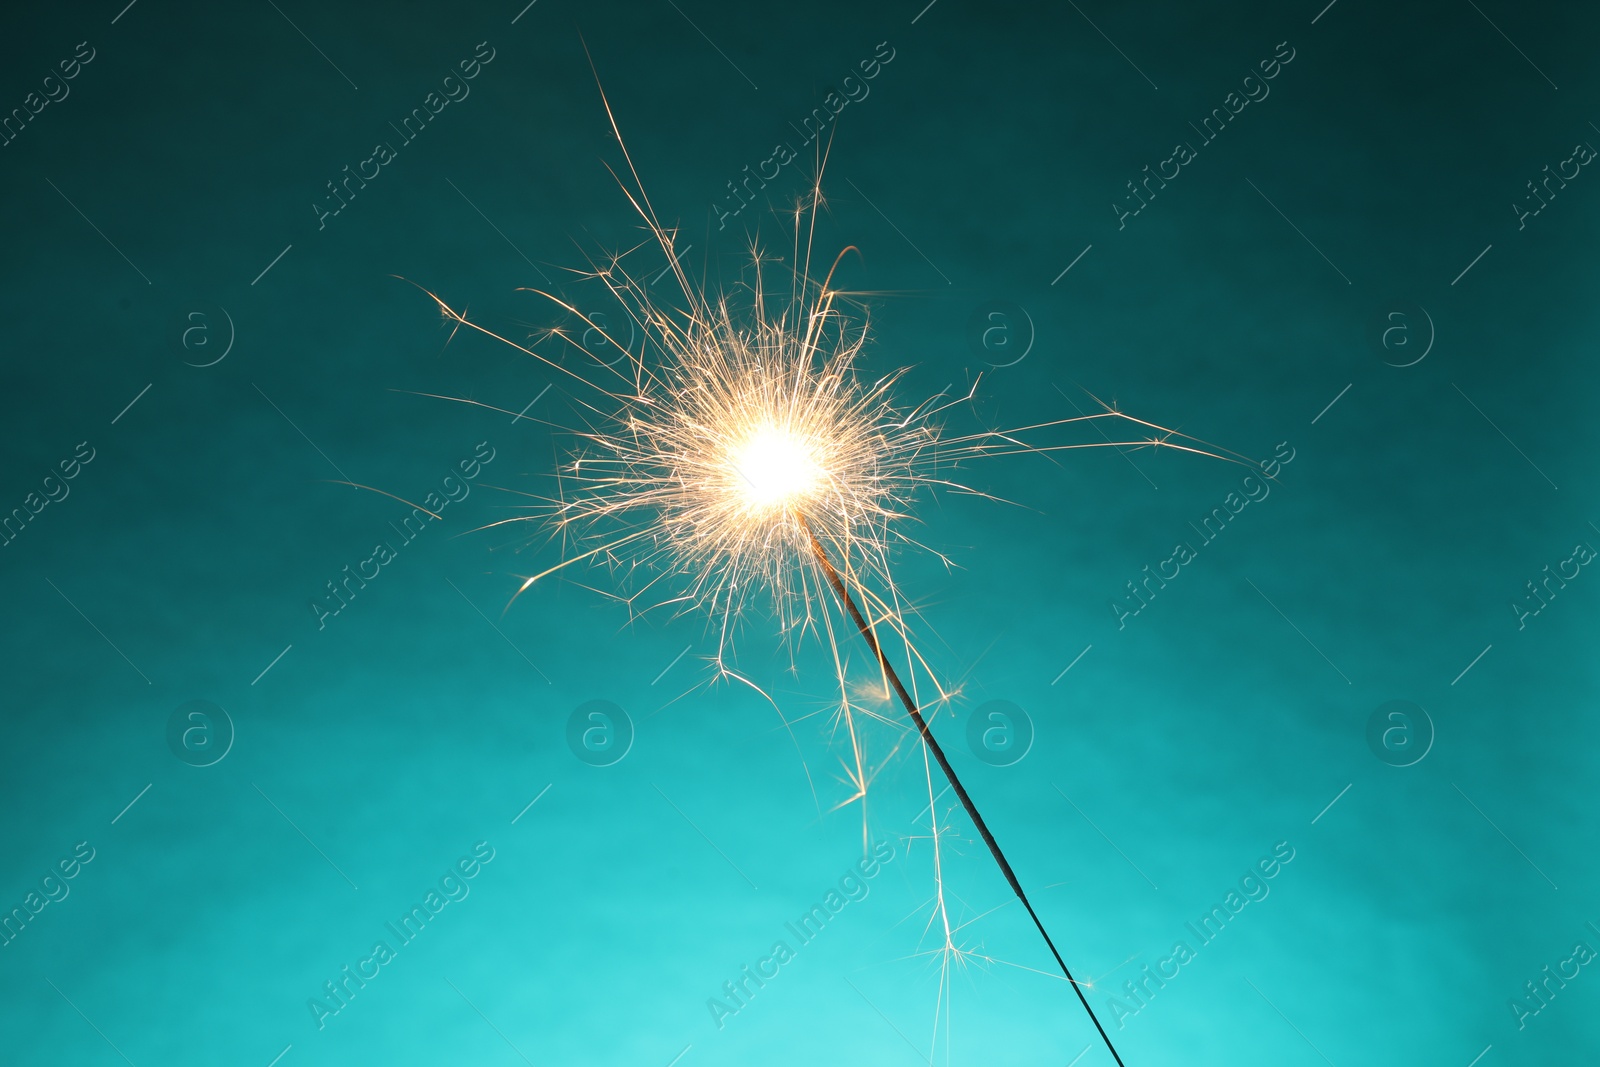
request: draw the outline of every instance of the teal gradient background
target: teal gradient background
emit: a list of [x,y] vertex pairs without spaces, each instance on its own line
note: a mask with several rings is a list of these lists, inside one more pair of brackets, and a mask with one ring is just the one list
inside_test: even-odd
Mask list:
[[[786,255],[789,209],[815,169],[811,148],[720,229],[727,191],[885,42],[893,57],[833,124],[816,248],[870,305],[869,375],[904,368],[907,399],[979,383],[951,428],[1030,425],[1095,410],[1090,396],[1253,457],[1293,449],[1278,479],[1133,616],[1112,606],[1241,483],[1242,469],[1192,454],[1096,448],[974,462],[963,477],[993,499],[947,494],[921,502],[915,535],[934,550],[896,561],[932,666],[960,694],[933,724],[1128,1064],[1526,1065],[1584,1061],[1600,1048],[1600,967],[1585,966],[1521,1025],[1511,1002],[1584,943],[1600,950],[1600,850],[1595,807],[1598,578],[1585,566],[1534,615],[1510,607],[1581,543],[1600,546],[1594,362],[1600,181],[1586,167],[1533,216],[1527,185],[1600,136],[1595,14],[1575,5],[1155,4],[536,3],[175,5],[118,1],[9,13],[0,46],[0,114],[10,113],[86,40],[94,58],[1,149],[0,515],[13,513],[86,441],[94,457],[0,549],[5,608],[0,913],[11,913],[81,841],[94,855],[0,950],[0,1059],[9,1064],[914,1064],[1109,1064],[1111,1060],[964,816],[942,797],[945,895],[970,959],[940,990],[926,769],[892,706],[865,741],[883,766],[865,806],[847,801],[830,657],[814,642],[787,648],[759,614],[739,634],[737,667],[775,698],[711,679],[716,640],[700,616],[631,618],[604,567],[511,595],[559,551],[509,519],[542,492],[582,407],[558,374],[511,348],[449,327],[416,282],[514,341],[562,319],[530,286],[593,308],[599,296],[571,270],[648,237],[607,168],[622,166],[584,43],[652,201],[710,287],[738,283],[754,239]],[[869,840],[894,848],[867,887],[720,1028],[708,1005],[858,862]],[[400,502],[433,491],[483,441],[494,451],[469,489],[334,616],[309,607],[407,514]],[[307,1006],[482,841],[494,857],[334,1015]],[[318,222],[327,183],[364,159],[482,41],[494,58],[343,210]],[[623,708],[634,743],[614,766],[589,766],[567,744],[568,717],[594,699]],[[225,708],[235,736],[220,761],[196,768],[168,747],[168,719],[194,699]],[[1036,736],[1024,759],[999,768],[968,748],[968,719],[994,699],[1022,708]],[[1394,699],[1425,708],[1434,739],[1419,763],[1393,767],[1368,744],[1368,720]],[[1282,841],[1294,855],[1210,944],[1188,930]],[[1210,144],[1193,129],[1280,46],[1294,57]],[[1198,152],[1135,216],[1126,188],[1182,141]],[[1196,955],[1139,1007],[1122,989],[1183,940]],[[872,681],[863,650],[850,646],[852,681]],[[1097,442],[1083,425],[1047,443]]]

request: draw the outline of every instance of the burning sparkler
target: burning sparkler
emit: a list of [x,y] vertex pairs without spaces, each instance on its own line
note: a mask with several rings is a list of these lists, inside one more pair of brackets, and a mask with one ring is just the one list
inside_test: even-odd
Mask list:
[[[775,260],[752,248],[754,281],[743,300],[708,295],[687,276],[675,247],[676,232],[659,223],[606,101],[606,110],[633,182],[618,182],[666,258],[676,291],[671,305],[655,298],[617,255],[591,266],[645,340],[636,352],[614,339],[599,321],[551,293],[541,293],[629,356],[579,373],[538,349],[557,340],[579,347],[569,331],[552,330],[531,348],[508,341],[434,298],[448,322],[487,334],[540,360],[573,382],[596,423],[575,433],[580,447],[558,476],[559,492],[510,522],[536,521],[573,548],[557,565],[526,578],[517,595],[550,575],[580,563],[602,562],[625,569],[632,580],[631,605],[644,599],[706,613],[718,631],[717,674],[764,690],[735,671],[726,655],[751,596],[767,597],[786,636],[823,635],[833,656],[839,687],[838,719],[851,741],[853,801],[864,798],[870,774],[835,627],[849,621],[872,653],[885,684],[902,706],[1113,1055],[1122,1061],[928,724],[924,711],[950,699],[911,641],[908,611],[889,566],[896,549],[917,546],[907,531],[916,497],[931,490],[976,492],[954,480],[960,462],[978,457],[1093,447],[1155,446],[1216,456],[1213,446],[1107,407],[1104,411],[1013,430],[945,436],[943,413],[974,395],[940,396],[906,408],[894,398],[899,373],[868,380],[857,371],[867,326],[838,307],[849,296],[832,285],[841,255],[819,283],[809,264],[821,179],[794,208],[794,246],[775,299],[764,277]],[[1034,443],[1046,430],[1108,419],[1140,427],[1149,435],[1139,440],[1057,444]],[[940,885],[934,909],[944,928],[946,962],[959,957]],[[936,696],[925,702],[917,696],[917,678],[926,678]],[[941,836],[932,835],[937,871]]]

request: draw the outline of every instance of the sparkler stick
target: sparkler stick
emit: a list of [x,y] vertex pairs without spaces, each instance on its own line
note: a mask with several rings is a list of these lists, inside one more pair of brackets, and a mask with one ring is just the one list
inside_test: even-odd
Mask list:
[[[790,301],[774,310],[759,275],[765,259],[755,251],[751,306],[742,310],[723,296],[713,301],[677,267],[674,236],[656,220],[641,190],[633,201],[668,260],[688,307],[669,311],[613,258],[593,271],[662,356],[651,362],[627,349],[595,318],[551,293],[543,295],[631,357],[625,366],[601,365],[614,382],[597,383],[534,348],[517,344],[472,321],[430,293],[453,328],[465,326],[517,349],[598,394],[598,403],[581,402],[597,423],[574,433],[586,446],[562,471],[558,496],[533,497],[533,513],[492,523],[538,522],[557,535],[593,539],[587,550],[563,549],[561,561],[525,579],[517,594],[576,563],[597,561],[644,582],[624,599],[632,611],[637,598],[660,587],[655,605],[706,611],[718,632],[717,677],[745,684],[777,708],[770,695],[731,666],[725,655],[753,592],[766,589],[780,629],[789,638],[825,632],[840,686],[839,717],[851,737],[853,800],[863,800],[871,777],[826,600],[833,598],[859,631],[912,721],[1119,1067],[1123,1062],[888,655],[861,605],[905,643],[908,671],[929,667],[914,647],[889,560],[895,545],[923,547],[904,531],[916,494],[940,489],[982,495],[951,478],[960,460],[1103,447],[1172,448],[1261,469],[1240,455],[1212,452],[1213,445],[1112,409],[1022,427],[946,436],[938,423],[941,413],[975,395],[937,397],[903,408],[891,396],[902,371],[866,380],[856,370],[866,331],[836,310],[831,269],[820,284],[810,280],[810,246],[800,248],[802,209],[796,208],[796,250]],[[1033,445],[1025,434],[1103,419],[1124,420],[1155,433],[1141,440]],[[937,911],[945,923],[946,953],[954,951],[941,888]],[[570,331],[547,334],[581,348]]]
[[[623,267],[624,253],[612,254],[583,275],[603,283],[631,328],[627,342],[562,297],[534,289],[629,359],[600,365],[598,382],[538,349],[514,342],[472,321],[429,292],[453,330],[465,326],[534,358],[597,398],[577,401],[595,422],[574,433],[585,447],[560,473],[556,497],[529,496],[534,513],[489,524],[538,521],[554,535],[593,538],[597,543],[524,580],[517,594],[575,563],[600,563],[644,580],[625,599],[630,611],[646,592],[660,605],[705,612],[717,630],[716,677],[745,684],[777,708],[771,696],[732,667],[726,657],[750,594],[765,588],[780,630],[789,638],[825,633],[840,686],[838,716],[850,735],[855,793],[846,803],[865,799],[870,772],[827,600],[814,576],[820,573],[864,640],[1006,879],[1035,925],[1118,1066],[1124,1064],[1007,861],[840,572],[850,576],[861,600],[906,646],[908,677],[914,687],[917,665],[933,675],[914,645],[888,562],[894,546],[921,546],[904,531],[916,495],[940,490],[986,496],[951,479],[961,460],[1104,447],[1173,448],[1259,469],[1247,458],[1101,404],[1103,412],[946,437],[940,424],[943,412],[974,398],[978,386],[902,408],[892,396],[903,370],[866,380],[856,366],[866,340],[866,327],[835,309],[835,300],[857,296],[833,288],[831,268],[819,284],[811,276],[811,242],[821,195],[822,158],[810,196],[796,201],[788,299],[775,301],[761,271],[776,260],[751,245],[752,278],[743,305],[690,280],[675,246],[677,233],[657,218],[602,89],[601,98],[633,184],[611,172],[669,263],[648,285]],[[1130,423],[1152,433],[1139,441],[1104,436],[1104,442],[1032,444],[1032,434],[1104,419]],[[939,834],[934,831],[935,878],[947,954],[955,952],[939,874]],[[657,301],[648,289],[669,274],[683,306]],[[540,341],[560,340],[584,350],[573,330],[545,330]],[[636,354],[631,348],[633,330],[645,337]],[[660,360],[646,360],[648,346],[660,349]]]
[[1124,1067],[1123,1061],[1042,923],[1010,865],[914,701],[907,691],[876,637],[871,625],[863,615],[821,543],[812,532],[803,514],[794,513],[809,540],[811,550],[834,592],[877,660],[900,701],[916,726],[923,741],[936,760],[1010,886],[1024,907],[1119,1067]]

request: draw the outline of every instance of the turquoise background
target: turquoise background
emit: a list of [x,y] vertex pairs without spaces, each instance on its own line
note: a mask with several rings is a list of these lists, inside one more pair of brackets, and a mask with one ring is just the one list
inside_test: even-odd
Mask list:
[[[1172,4],[609,4],[173,5],[117,1],[8,13],[0,45],[0,115],[87,40],[95,58],[0,151],[3,350],[0,515],[21,506],[83,441],[95,457],[0,552],[5,612],[0,909],[18,908],[80,841],[94,854],[0,953],[0,1059],[21,1064],[614,1063],[1111,1063],[969,824],[943,797],[945,892],[972,960],[940,991],[925,769],[907,734],[874,724],[871,754],[903,748],[853,806],[828,718],[832,668],[815,643],[788,650],[758,617],[740,635],[738,666],[772,692],[791,726],[747,688],[709,683],[714,639],[700,617],[630,619],[603,568],[509,598],[558,551],[507,519],[547,487],[576,395],[546,367],[482,336],[455,336],[415,281],[517,341],[561,316],[526,285],[597,300],[568,270],[647,236],[604,165],[620,166],[584,41],[651,197],[711,286],[736,282],[755,233],[781,250],[809,155],[720,231],[712,205],[885,40],[895,56],[835,123],[816,248],[871,299],[870,374],[908,366],[906,398],[983,378],[951,429],[1031,424],[1094,409],[1086,394],[1254,457],[1294,449],[1276,484],[1120,629],[1110,603],[1240,484],[1241,469],[1198,456],[1101,448],[973,463],[967,481],[1016,505],[948,494],[922,502],[915,534],[959,566],[912,552],[898,562],[933,665],[961,694],[934,725],[1128,1064],[1548,1064],[1600,1049],[1600,974],[1586,966],[1520,1029],[1510,1000],[1599,934],[1594,651],[1600,580],[1585,568],[1521,629],[1510,604],[1582,542],[1600,546],[1595,420],[1597,179],[1584,170],[1520,230],[1514,205],[1581,140],[1599,144],[1594,15],[1574,5]],[[453,504],[321,630],[308,603],[406,515],[404,505],[341,480],[417,500],[486,440],[496,456]],[[895,848],[868,887],[719,1030],[706,1006],[862,857],[865,836]],[[435,919],[320,1029],[309,1004],[482,841],[494,852]],[[1119,1030],[1110,1003],[1282,841],[1295,858]],[[493,61],[323,229],[312,206],[481,42]],[[1122,229],[1112,205],[1282,43],[1295,58]],[[588,766],[567,744],[568,717],[594,699],[623,708],[635,739],[614,766]],[[993,767],[966,744],[968,719],[989,700],[1013,701],[1036,735],[1020,762]],[[1434,741],[1419,763],[1392,767],[1367,743],[1369,719],[1393,699],[1425,708]],[[233,743],[210,767],[168,745],[168,720],[194,699],[225,708]],[[1098,440],[1085,426],[1045,443]]]

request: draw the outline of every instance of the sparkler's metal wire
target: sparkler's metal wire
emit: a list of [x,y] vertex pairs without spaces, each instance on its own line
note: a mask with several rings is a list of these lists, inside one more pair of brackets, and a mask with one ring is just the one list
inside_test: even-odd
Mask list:
[[803,514],[796,512],[796,517],[809,538],[811,550],[830,586],[866,642],[905,709],[915,724],[925,745],[943,771],[957,797],[985,843],[1005,878],[1027,912],[1119,1067],[1125,1067],[1115,1047],[1036,912],[1004,854],[946,756],[917,705],[904,686],[877,638],[821,543],[813,533]]

